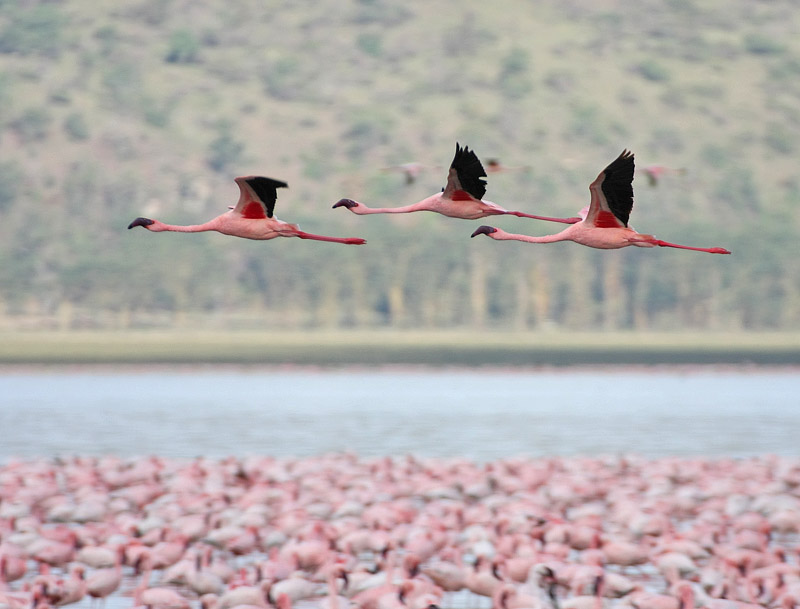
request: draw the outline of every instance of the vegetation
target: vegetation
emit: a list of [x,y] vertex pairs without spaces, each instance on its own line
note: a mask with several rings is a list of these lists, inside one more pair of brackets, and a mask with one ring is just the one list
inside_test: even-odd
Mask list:
[[[526,330],[747,331],[800,331],[800,266],[793,263],[800,234],[800,180],[795,156],[800,129],[800,45],[790,0],[754,4],[745,0],[606,2],[596,6],[562,1],[489,3],[393,3],[383,0],[321,0],[315,4],[167,0],[0,3],[0,329],[107,329],[193,327],[271,330],[386,328]],[[540,246],[468,238],[478,224],[424,214],[402,217],[359,217],[329,207],[343,195],[387,207],[416,201],[444,186],[445,169],[428,170],[411,186],[383,167],[410,161],[446,167],[457,140],[474,148],[481,157],[531,169],[490,175],[487,198],[510,208],[551,215],[572,215],[588,201],[588,184],[623,147],[635,150],[639,166],[659,163],[688,171],[664,177],[655,189],[638,176],[633,226],[670,241],[730,248],[730,258],[673,250],[594,251],[571,244]],[[295,240],[251,242],[210,234],[188,236],[124,230],[132,218],[145,214],[174,223],[199,223],[221,212],[238,198],[235,175],[264,174],[290,183],[279,195],[276,215],[318,233],[367,237],[369,244],[358,248]],[[562,227],[507,217],[496,224],[520,232],[542,234]]]

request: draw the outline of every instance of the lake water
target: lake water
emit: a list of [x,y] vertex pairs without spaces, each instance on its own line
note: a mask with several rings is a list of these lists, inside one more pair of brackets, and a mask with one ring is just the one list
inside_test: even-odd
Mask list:
[[800,375],[795,370],[743,369],[683,369],[512,371],[459,370],[455,371],[341,370],[336,371],[211,369],[193,369],[0,371],[0,458],[82,454],[159,455],[177,457],[244,455],[306,456],[334,451],[350,451],[364,456],[408,454],[423,456],[465,456],[479,461],[515,456],[635,453],[653,457],[671,455],[738,456],[762,454],[798,455],[800,422]]

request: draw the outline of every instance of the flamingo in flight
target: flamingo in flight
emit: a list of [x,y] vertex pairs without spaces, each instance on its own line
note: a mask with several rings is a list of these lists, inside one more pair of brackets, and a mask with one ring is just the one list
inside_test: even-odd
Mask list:
[[633,205],[633,196],[634,154],[625,149],[619,157],[606,167],[591,184],[589,188],[591,195],[590,205],[579,212],[583,219],[558,233],[539,237],[510,233],[494,227],[483,225],[473,232],[472,237],[483,234],[497,240],[515,240],[533,243],[552,243],[562,241],[572,241],[590,247],[601,249],[616,249],[629,246],[646,247],[668,247],[692,250],[717,254],[731,254],[729,250],[720,247],[704,248],[681,245],[657,239],[652,235],[639,233],[627,225]]
[[256,240],[267,240],[279,237],[295,237],[320,241],[358,245],[366,243],[362,238],[345,238],[324,236],[301,231],[298,226],[277,219],[273,214],[277,196],[277,188],[284,188],[289,186],[284,182],[261,176],[245,176],[234,179],[240,190],[240,196],[237,204],[226,212],[203,224],[183,226],[166,224],[158,220],[140,217],[130,222],[128,229],[141,226],[153,232],[171,231],[178,232],[195,232],[216,231],[223,234]]
[[486,191],[486,182],[483,178],[487,175],[480,161],[473,151],[456,143],[456,151],[448,173],[447,185],[442,191],[411,205],[389,208],[371,208],[359,202],[345,198],[334,204],[332,208],[345,207],[357,215],[388,213],[407,213],[419,211],[430,211],[454,218],[475,219],[497,215],[509,215],[570,224],[579,222],[581,218],[557,218],[528,214],[517,211],[509,211],[492,202],[482,199]]
[[662,177],[668,174],[675,174],[682,175],[686,174],[686,168],[680,168],[676,169],[660,165],[650,165],[640,169],[635,170],[638,172],[644,173],[647,178],[649,186],[656,187]]
[[486,166],[487,172],[492,173],[508,172],[509,171],[522,170],[527,171],[531,169],[531,167],[526,165],[524,166],[507,166],[502,163],[498,158],[492,158],[487,161]]
[[405,184],[410,185],[414,183],[421,174],[428,166],[418,162],[408,162],[400,165],[392,166],[383,168],[384,171],[396,171],[402,173],[405,178]]

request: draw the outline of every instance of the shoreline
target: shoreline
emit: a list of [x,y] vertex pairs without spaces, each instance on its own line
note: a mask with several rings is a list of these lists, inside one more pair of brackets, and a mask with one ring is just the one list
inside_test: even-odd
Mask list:
[[200,330],[188,332],[164,331],[0,332],[0,368],[10,366],[64,366],[85,365],[170,366],[319,367],[324,368],[361,367],[366,368],[395,367],[540,369],[545,368],[668,366],[800,367],[800,333],[607,333],[452,331],[290,331],[233,332]]

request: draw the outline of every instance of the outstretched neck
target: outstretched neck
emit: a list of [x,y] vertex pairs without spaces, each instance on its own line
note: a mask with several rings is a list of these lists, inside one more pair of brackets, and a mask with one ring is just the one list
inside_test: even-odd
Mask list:
[[399,214],[430,210],[429,206],[424,205],[425,201],[409,205],[397,207],[382,208],[372,207],[368,207],[362,204],[350,210],[359,215],[392,213]]
[[511,233],[499,231],[491,236],[497,240],[514,240],[532,243],[551,243],[571,240],[571,237],[563,231],[559,233],[537,237],[528,235]]
[[192,233],[197,232],[215,231],[219,229],[215,220],[210,220],[212,221],[197,225],[176,225],[166,224],[156,220],[148,229],[153,232],[163,232],[163,231]]

